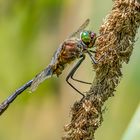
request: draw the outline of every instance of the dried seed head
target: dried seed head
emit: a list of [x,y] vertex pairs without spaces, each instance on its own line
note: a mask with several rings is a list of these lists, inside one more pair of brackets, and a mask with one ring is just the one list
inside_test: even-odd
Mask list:
[[69,130],[64,138],[68,140],[94,140],[94,134],[96,130],[101,124],[103,120],[102,115],[104,111],[102,109],[105,101],[110,97],[114,95],[115,89],[119,83],[122,76],[121,68],[123,63],[128,63],[129,60],[132,53],[133,48],[135,41],[135,36],[140,25],[140,1],[136,0],[114,0],[114,4],[112,9],[110,13],[106,18],[101,26],[100,31],[100,35],[95,42],[97,47],[96,52],[97,52],[95,56],[98,61],[100,58],[100,62],[98,64],[93,66],[96,74],[95,78],[91,87],[85,98],[80,101],[75,103],[72,109],[72,117],[70,125]]

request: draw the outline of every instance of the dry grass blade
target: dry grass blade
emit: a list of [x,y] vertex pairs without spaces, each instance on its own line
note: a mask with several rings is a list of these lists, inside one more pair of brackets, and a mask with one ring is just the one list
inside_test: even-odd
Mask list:
[[110,97],[114,95],[115,89],[119,83],[122,76],[121,68],[123,63],[128,63],[130,57],[132,53],[133,48],[135,41],[135,36],[140,25],[140,4],[138,0],[114,0],[114,4],[112,9],[110,13],[105,20],[100,29],[100,37],[96,40],[97,52],[95,56],[97,60],[102,57],[104,58],[97,65],[93,65],[96,73],[96,76],[90,89],[87,94],[85,98],[80,101],[75,103],[71,109],[72,115],[71,121],[69,125],[65,126],[66,136],[63,137],[64,140],[94,140],[94,134],[96,130],[101,124],[103,120],[102,114],[103,112],[102,106],[103,107],[105,101]]

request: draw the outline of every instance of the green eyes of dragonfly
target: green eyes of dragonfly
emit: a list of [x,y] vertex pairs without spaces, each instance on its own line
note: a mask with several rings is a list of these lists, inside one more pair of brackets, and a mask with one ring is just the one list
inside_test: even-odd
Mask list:
[[90,33],[87,31],[83,31],[81,34],[81,40],[86,44],[90,43],[91,39]]

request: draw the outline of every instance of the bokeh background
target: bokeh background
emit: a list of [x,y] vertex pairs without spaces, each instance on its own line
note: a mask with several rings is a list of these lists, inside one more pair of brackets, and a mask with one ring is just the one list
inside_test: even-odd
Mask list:
[[[54,52],[61,42],[65,39],[81,25],[87,18],[92,19],[88,28],[98,33],[98,30],[104,19],[111,9],[113,2],[109,0],[104,1],[100,0],[0,0],[0,68],[0,103],[17,88],[32,78],[48,65]],[[59,140],[63,134],[63,126],[69,122],[70,116],[70,108],[74,102],[81,97],[70,87],[69,87],[65,81],[66,76],[71,67],[70,65],[59,78],[54,77],[45,81],[33,94],[26,91],[20,96],[17,99],[0,118],[0,140]],[[123,71],[123,77],[118,87],[114,97],[109,99],[106,105],[107,110],[104,116],[104,121],[102,125],[98,130],[96,134],[97,140],[121,140],[136,109],[139,103],[140,97],[140,54],[139,56],[140,48],[139,46],[140,42],[138,35],[134,50],[128,65],[124,64]],[[87,81],[92,81],[94,78],[94,72],[92,69],[91,63],[88,58],[80,68],[76,74],[77,78],[82,78]],[[89,86],[85,86],[78,84],[76,84],[81,90],[85,91],[89,90]]]

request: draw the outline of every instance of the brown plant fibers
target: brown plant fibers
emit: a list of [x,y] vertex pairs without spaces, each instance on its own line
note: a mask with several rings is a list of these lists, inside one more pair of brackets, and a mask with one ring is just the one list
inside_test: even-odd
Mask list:
[[114,0],[114,4],[111,11],[104,21],[100,28],[100,35],[96,41],[96,52],[97,52],[95,56],[96,60],[102,58],[98,64],[93,66],[94,70],[96,74],[95,78],[89,91],[87,92],[86,97],[79,101],[75,102],[71,110],[71,122],[65,126],[64,131],[65,129],[66,135],[61,139],[68,140],[93,140],[96,129],[100,126],[103,120],[103,106],[105,102],[108,98],[113,96],[115,89],[119,83],[122,76],[121,68],[123,63],[128,63],[130,57],[132,53],[135,40],[135,36],[140,25],[140,4],[138,0]]

